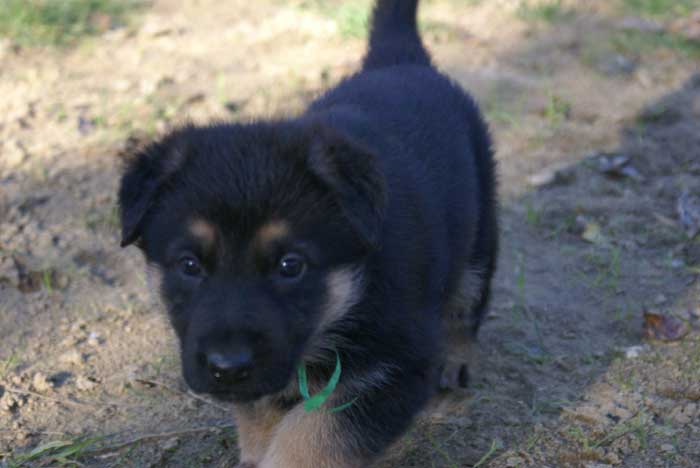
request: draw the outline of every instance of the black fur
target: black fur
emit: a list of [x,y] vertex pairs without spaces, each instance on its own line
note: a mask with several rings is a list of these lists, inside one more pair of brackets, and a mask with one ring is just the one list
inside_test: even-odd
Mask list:
[[[433,393],[442,356],[447,302],[457,294],[464,270],[479,272],[481,292],[471,313],[474,335],[486,310],[497,249],[496,194],[491,140],[474,101],[456,85],[433,67],[416,29],[417,0],[379,0],[374,10],[369,46],[362,69],[313,102],[305,113],[294,119],[181,128],[139,153],[126,168],[119,193],[124,245],[137,241],[148,261],[162,269],[162,293],[181,343],[184,376],[191,388],[244,403],[287,389],[281,400],[288,401],[298,363],[307,362],[312,379],[325,380],[334,366],[336,350],[344,367],[341,382],[328,405],[357,399],[351,408],[332,414],[341,430],[357,442],[346,449],[348,459],[372,461],[404,430]],[[352,267],[363,273],[363,292],[351,309],[323,329],[319,328],[329,297],[327,280],[332,271]],[[252,349],[252,375],[242,382],[224,383],[211,378],[201,360],[210,350]],[[273,220],[284,220],[291,232],[263,252],[253,241],[258,228]],[[303,278],[289,282],[278,273],[278,259],[290,250],[301,254],[308,264]],[[203,218],[217,227],[216,245],[206,253],[187,230],[187,221]],[[201,263],[201,275],[183,274],[182,257],[192,256]],[[384,377],[374,385],[356,385],[372,371]]]

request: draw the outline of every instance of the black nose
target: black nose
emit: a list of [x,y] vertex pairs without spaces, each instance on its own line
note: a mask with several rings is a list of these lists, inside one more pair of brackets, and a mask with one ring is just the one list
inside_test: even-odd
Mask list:
[[206,362],[209,373],[216,381],[222,384],[232,384],[240,382],[247,379],[250,375],[252,368],[252,352],[247,349],[232,351],[211,351],[206,354]]

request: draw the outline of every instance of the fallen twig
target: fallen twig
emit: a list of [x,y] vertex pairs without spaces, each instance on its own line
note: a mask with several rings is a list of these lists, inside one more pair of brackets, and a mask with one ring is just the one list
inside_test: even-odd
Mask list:
[[483,465],[495,452],[503,447],[502,442],[498,439],[494,439],[489,449],[481,458],[476,464],[474,464],[472,468],[477,468]]
[[148,385],[161,387],[175,393],[184,395],[220,409],[224,411],[231,411],[231,408],[221,405],[215,402],[189,391],[187,392],[182,391],[167,384],[159,381],[147,379],[137,378],[136,381],[143,384]]
[[16,394],[26,395],[30,395],[35,397],[62,404],[88,408],[95,409],[100,408],[96,405],[90,404],[72,400],[68,399],[62,399],[50,397],[45,395],[28,390],[12,387],[5,387],[5,391]]
[[226,424],[224,425],[195,428],[181,431],[175,431],[162,433],[148,434],[117,444],[91,450],[87,450],[83,452],[83,456],[95,456],[117,451],[135,444],[156,440],[175,437],[197,433],[217,430],[234,428],[235,424]]

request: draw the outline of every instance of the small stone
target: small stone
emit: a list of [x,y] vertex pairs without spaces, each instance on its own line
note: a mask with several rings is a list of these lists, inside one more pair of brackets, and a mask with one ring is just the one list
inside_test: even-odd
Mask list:
[[685,261],[681,259],[672,259],[670,263],[671,268],[675,269],[679,269],[684,267],[685,265]]
[[605,461],[610,464],[613,465],[620,465],[622,462],[621,458],[615,453],[613,452],[609,452],[605,457]]
[[628,359],[631,359],[639,357],[644,351],[645,347],[641,345],[637,345],[626,348],[624,351],[625,353],[625,357]]
[[523,459],[519,457],[508,457],[506,461],[506,467],[511,468],[516,468],[522,466],[523,462]]
[[528,177],[528,181],[529,185],[535,188],[544,188],[559,185],[565,185],[571,183],[574,178],[574,172],[568,167],[560,165],[548,167]]
[[0,411],[7,412],[12,412],[16,410],[19,406],[17,398],[13,395],[6,391],[1,398],[0,396]]
[[70,283],[69,277],[67,275],[56,273],[55,276],[56,287],[62,290],[67,288]]
[[671,444],[662,444],[660,447],[661,451],[665,452],[666,453],[670,453],[675,451],[675,447]]
[[87,323],[83,320],[79,320],[71,324],[70,328],[72,332],[77,333],[84,331],[87,325]]
[[688,403],[688,404],[675,408],[671,413],[671,419],[678,424],[684,426],[690,423],[694,417],[698,414],[698,403]]
[[32,386],[36,391],[41,392],[45,392],[49,391],[53,389],[53,382],[47,379],[47,377],[43,373],[37,372],[34,376],[32,380]]
[[78,350],[72,350],[65,353],[59,357],[59,361],[68,364],[80,366],[84,361],[84,357]]
[[664,294],[660,293],[655,297],[654,302],[655,305],[662,305],[668,302],[668,300],[666,296]]
[[18,140],[8,140],[3,147],[3,162],[11,169],[15,168],[23,163],[28,159],[29,155],[23,143]]
[[78,376],[76,380],[76,386],[79,390],[84,391],[88,391],[93,389],[99,384],[96,380],[90,377],[82,376]]
[[517,417],[510,415],[512,416],[507,416],[504,421],[506,425],[511,426],[518,426],[522,423],[521,422]]
[[60,344],[65,347],[72,347],[80,343],[81,339],[80,338],[73,335],[69,335],[62,339],[62,340]]
[[694,307],[689,309],[689,315],[697,319],[700,319],[700,306],[696,307]]
[[95,332],[91,332],[88,337],[87,344],[90,346],[95,347],[99,346],[102,342],[102,340],[99,334]]
[[602,244],[606,243],[606,239],[602,232],[601,226],[594,222],[590,222],[585,224],[581,235],[582,239],[591,243],[596,244]]
[[604,58],[600,61],[599,66],[600,68],[605,74],[613,76],[618,75],[628,75],[633,73],[638,67],[638,62],[622,54],[614,54]]
[[160,446],[162,450],[167,451],[171,451],[177,448],[179,444],[179,439],[180,438],[174,437],[164,441]]

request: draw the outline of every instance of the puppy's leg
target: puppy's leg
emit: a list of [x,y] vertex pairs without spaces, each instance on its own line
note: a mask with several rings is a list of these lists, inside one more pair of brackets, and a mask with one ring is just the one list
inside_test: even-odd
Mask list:
[[[375,462],[378,455],[388,448],[398,436],[406,430],[416,412],[420,410],[431,396],[430,385],[431,378],[427,372],[408,372],[388,381],[380,388],[366,388],[364,392],[357,394],[358,388],[336,388],[334,395],[320,410],[306,412],[301,404],[285,416],[277,428],[269,449],[257,468],[368,468]],[[349,408],[334,412],[324,410],[357,398]]]
[[480,306],[480,297],[483,293],[484,282],[480,271],[465,269],[458,285],[458,289],[448,303],[444,315],[444,327],[447,337],[447,348],[442,367],[439,385],[440,389],[445,390],[467,387],[469,380],[469,370],[473,357],[473,343],[475,339],[477,327],[474,322],[479,314],[475,313],[475,308]]
[[353,434],[341,435],[338,425],[337,416],[319,411],[306,413],[301,406],[291,411],[283,420],[277,429],[269,450],[257,468],[360,468],[368,465],[366,460],[355,460],[344,454],[349,451],[349,439]]
[[283,418],[283,412],[265,400],[259,402],[246,404],[238,404],[234,406],[234,414],[238,435],[240,454],[239,468],[255,468],[263,458],[265,453],[270,445],[275,428]]
[[465,388],[468,386],[470,377],[469,370],[472,366],[473,354],[473,337],[471,332],[465,327],[458,327],[457,325],[448,330],[447,338],[448,347],[440,377],[440,390],[451,390],[459,388]]

